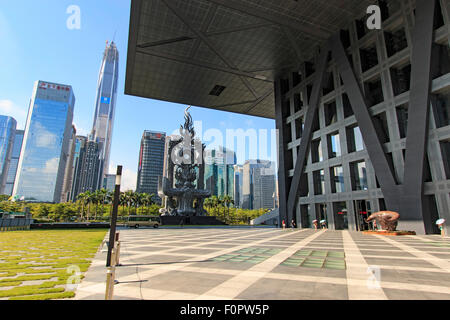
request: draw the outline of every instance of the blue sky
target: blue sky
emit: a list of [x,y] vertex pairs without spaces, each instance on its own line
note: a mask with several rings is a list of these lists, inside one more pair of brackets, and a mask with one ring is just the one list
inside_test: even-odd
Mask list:
[[[130,1],[122,0],[39,0],[1,0],[0,5],[0,114],[12,116],[18,120],[19,128],[23,128],[33,87],[35,80],[41,80],[66,84],[73,87],[76,98],[74,121],[79,134],[88,134],[92,125],[98,74],[106,41],[114,37],[120,53],[120,65],[119,88],[111,157],[112,165],[120,164],[124,166],[126,187],[133,187],[137,168],[140,140],[144,130],[153,130],[171,133],[178,128],[183,119],[183,110],[187,106],[124,95],[124,86],[128,40]],[[203,122],[203,131],[214,128],[222,131],[225,137],[225,129],[264,129],[271,130],[275,128],[275,122],[271,120],[193,107],[191,111],[194,120]],[[66,12],[69,5],[78,5],[81,10],[81,28],[77,30],[69,30],[66,25],[70,15]],[[242,162],[250,156],[248,151],[238,153],[238,162]]]

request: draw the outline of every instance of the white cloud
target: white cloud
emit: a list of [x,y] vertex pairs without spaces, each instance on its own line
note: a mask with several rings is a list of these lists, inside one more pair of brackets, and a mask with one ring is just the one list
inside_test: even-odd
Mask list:
[[36,139],[36,146],[40,148],[46,148],[50,149],[54,148],[57,144],[57,136],[54,134],[45,129],[41,124],[37,122],[35,125]]
[[16,119],[17,123],[17,128],[22,129],[25,127],[26,118],[27,116],[27,112],[25,109],[18,106],[13,102],[10,100],[0,100],[0,114],[3,115],[10,116]]
[[74,124],[74,125],[76,129],[76,134],[82,136],[87,136],[88,134],[88,130],[84,129],[83,127],[79,126],[75,123]]

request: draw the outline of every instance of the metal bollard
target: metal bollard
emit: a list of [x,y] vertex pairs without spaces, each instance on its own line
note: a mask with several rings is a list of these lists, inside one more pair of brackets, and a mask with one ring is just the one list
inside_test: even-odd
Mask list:
[[117,243],[116,250],[114,250],[115,252],[115,260],[116,258],[115,264],[116,266],[120,266],[120,250],[121,244],[119,240]]
[[115,267],[113,266],[108,268],[107,272],[106,287],[105,300],[112,300],[113,298],[114,291],[115,277]]

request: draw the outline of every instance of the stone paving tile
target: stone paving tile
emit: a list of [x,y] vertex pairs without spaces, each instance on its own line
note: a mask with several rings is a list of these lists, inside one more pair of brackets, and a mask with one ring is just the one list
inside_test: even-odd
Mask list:
[[388,299],[395,300],[450,300],[450,294],[436,293],[425,292],[419,291],[409,291],[408,290],[407,295],[404,290],[392,289],[384,289],[385,294],[387,295]]
[[398,266],[419,267],[423,267],[434,268],[436,267],[432,264],[428,262],[418,259],[404,259],[386,258],[380,257],[374,258],[365,256],[365,258],[366,262],[370,265],[387,265]]
[[450,277],[448,273],[444,272],[431,272],[425,273],[416,271],[398,270],[383,268],[381,271],[381,281],[422,284],[424,285],[443,286],[450,287]]
[[324,284],[309,282],[303,282],[283,280],[265,279],[261,279],[236,297],[238,299],[261,300],[269,300],[274,299],[279,300],[343,300],[347,299],[347,289],[345,285],[328,284]]
[[[363,290],[365,298],[371,296],[366,286],[366,270],[368,266],[381,266],[381,291],[389,299],[409,299],[414,296],[418,299],[448,299],[450,295],[450,273],[443,269],[444,264],[440,264],[440,268],[422,256],[404,251],[405,246],[428,253],[428,257],[449,261],[450,250],[446,247],[442,247],[432,244],[443,239],[436,237],[415,238],[398,237],[391,239],[404,246],[399,247],[375,237],[353,232],[345,233],[346,239],[354,242],[354,246],[349,248],[341,231],[323,231],[306,230],[298,231],[270,229],[158,229],[123,230],[120,235],[123,242],[121,261],[125,266],[117,268],[118,279],[125,279],[118,285],[116,299],[185,299],[194,299],[198,296],[208,298],[208,294],[223,294],[225,299],[228,295],[237,299],[263,300],[268,299],[349,299],[349,288],[353,288],[352,298],[357,298],[354,289]],[[332,251],[350,254],[352,272],[346,270],[313,268],[294,265],[297,260],[288,265],[282,265],[299,250],[294,248],[301,240],[300,250]],[[88,289],[81,290],[83,299],[103,299],[102,283],[106,277],[104,263],[107,252],[99,252],[84,281]],[[243,248],[264,248],[281,253],[255,264],[239,259],[235,261],[212,261],[216,257],[231,254]],[[345,277],[355,275],[355,271],[363,276],[354,280]],[[240,289],[236,291],[231,285],[239,285]],[[354,260],[355,255],[360,257],[358,261]],[[238,284],[235,279],[244,282]],[[94,289],[90,294],[89,287]],[[428,268],[417,270],[413,268]]]
[[201,294],[229,279],[232,276],[226,275],[221,275],[219,274],[213,275],[206,273],[175,271],[171,271],[164,274],[149,278],[147,282],[142,283],[142,288],[149,288],[159,290],[166,290],[170,288],[170,291]]

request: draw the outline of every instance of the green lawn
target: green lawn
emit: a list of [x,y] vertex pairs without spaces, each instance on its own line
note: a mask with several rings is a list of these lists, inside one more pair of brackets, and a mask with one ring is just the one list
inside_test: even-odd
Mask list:
[[75,270],[85,273],[106,234],[107,230],[35,230],[30,231],[4,232],[0,233],[0,299],[23,300],[42,300],[72,298],[75,294],[66,288],[66,283],[73,284]]

